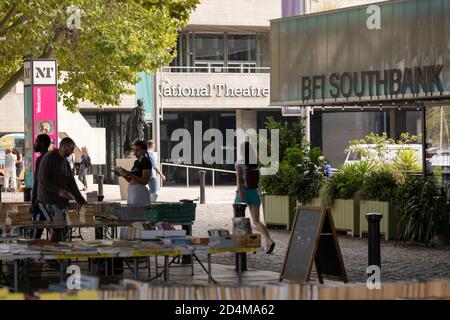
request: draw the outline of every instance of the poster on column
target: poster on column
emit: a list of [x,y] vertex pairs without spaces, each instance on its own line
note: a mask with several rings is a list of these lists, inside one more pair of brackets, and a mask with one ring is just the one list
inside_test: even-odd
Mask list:
[[52,142],[52,147],[57,147],[58,143],[57,108],[57,68],[55,60],[33,60],[25,62],[24,88],[25,142],[25,183],[26,187],[32,187],[35,167],[35,162],[39,154],[34,152],[34,142],[37,136],[41,134],[48,134]]

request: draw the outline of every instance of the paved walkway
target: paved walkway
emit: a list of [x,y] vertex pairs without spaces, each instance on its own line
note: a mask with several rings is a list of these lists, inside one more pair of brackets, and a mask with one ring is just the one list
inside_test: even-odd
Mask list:
[[[450,247],[433,248],[421,246],[399,246],[393,241],[382,241],[381,245],[382,263],[382,281],[421,279],[450,278]],[[194,235],[206,236],[209,229],[218,228],[223,228],[231,230],[232,226],[231,220],[232,216],[232,202],[234,198],[234,187],[211,187],[206,190],[206,204],[198,204],[196,220],[193,230]],[[367,240],[363,239],[340,236],[339,243],[350,282],[365,281],[366,277],[367,257]],[[248,266],[257,269],[279,272],[284,258],[290,233],[280,230],[271,230],[273,237],[277,244],[273,255],[255,254],[248,255]],[[199,186],[186,189],[182,187],[165,187],[160,192],[158,201],[176,201],[187,198],[191,199],[199,197]],[[105,200],[116,201],[120,198],[118,187],[105,185]],[[226,254],[213,257],[213,263],[234,264],[234,254]],[[3,194],[3,202],[6,198],[10,201],[22,201],[21,194]]]

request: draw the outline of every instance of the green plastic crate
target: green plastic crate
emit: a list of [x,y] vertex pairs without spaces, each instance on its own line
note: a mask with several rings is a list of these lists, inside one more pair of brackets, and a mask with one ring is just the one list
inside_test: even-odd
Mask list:
[[180,202],[178,203],[159,203],[153,204],[154,210],[158,211],[158,217],[159,221],[166,222],[190,222],[195,220],[195,215],[196,203],[184,203]]

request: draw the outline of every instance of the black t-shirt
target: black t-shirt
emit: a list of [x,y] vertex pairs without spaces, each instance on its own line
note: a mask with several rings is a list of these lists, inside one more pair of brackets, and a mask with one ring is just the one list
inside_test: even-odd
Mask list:
[[144,156],[134,162],[134,165],[131,171],[132,174],[138,177],[142,177],[143,175],[143,170],[149,169],[150,170],[152,169],[152,165],[150,160],[149,159],[145,154]]

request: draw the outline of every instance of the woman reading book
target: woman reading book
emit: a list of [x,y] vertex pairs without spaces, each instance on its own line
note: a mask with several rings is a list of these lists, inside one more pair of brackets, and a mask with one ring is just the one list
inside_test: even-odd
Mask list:
[[152,165],[147,152],[147,146],[145,142],[139,140],[133,143],[132,150],[133,153],[137,159],[134,163],[133,167],[130,172],[122,168],[118,168],[115,172],[124,178],[129,183],[127,204],[138,205],[146,205],[150,204],[150,195],[147,186],[150,180]]

